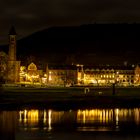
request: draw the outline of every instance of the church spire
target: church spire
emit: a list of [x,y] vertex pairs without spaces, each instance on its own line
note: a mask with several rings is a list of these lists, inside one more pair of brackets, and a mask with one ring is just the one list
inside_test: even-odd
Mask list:
[[9,32],[9,60],[12,61],[16,61],[16,32],[14,26],[12,26]]
[[12,26],[9,32],[9,35],[17,35],[15,29],[15,28],[16,27]]

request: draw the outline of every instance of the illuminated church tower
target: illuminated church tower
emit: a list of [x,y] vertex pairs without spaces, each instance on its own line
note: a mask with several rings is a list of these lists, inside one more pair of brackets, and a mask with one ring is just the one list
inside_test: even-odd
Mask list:
[[9,57],[9,61],[16,61],[16,32],[14,27],[12,27],[9,33],[9,55],[8,53]]
[[14,27],[13,26],[10,30],[9,35],[9,45],[8,60],[8,82],[13,83],[15,83],[19,81],[19,77],[20,65],[20,61],[17,61],[16,58],[16,32]]

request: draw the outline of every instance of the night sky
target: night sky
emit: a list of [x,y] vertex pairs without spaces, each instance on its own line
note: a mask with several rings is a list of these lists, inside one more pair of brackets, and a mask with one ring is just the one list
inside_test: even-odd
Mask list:
[[99,23],[113,23],[124,22],[131,23],[135,22],[139,23],[140,21],[140,10],[139,6],[140,4],[139,0],[126,0],[128,1],[122,0],[17,0],[1,0],[0,3],[0,44],[2,44],[6,43],[8,39],[7,35],[12,24],[13,25],[15,26],[18,34],[18,38],[22,38],[37,31],[42,30],[42,29],[54,26],[65,26],[69,25],[72,26],[84,24]]

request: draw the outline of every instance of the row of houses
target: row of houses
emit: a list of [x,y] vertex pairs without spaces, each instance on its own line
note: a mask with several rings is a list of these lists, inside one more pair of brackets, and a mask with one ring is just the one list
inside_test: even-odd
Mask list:
[[96,66],[72,65],[52,65],[48,64],[46,65],[46,69],[45,71],[41,70],[39,70],[35,64],[36,63],[32,63],[27,66],[28,67],[22,66],[20,68],[20,78],[19,82],[22,83],[28,83],[33,84],[38,83],[43,85],[62,86],[84,85],[97,86],[106,86],[115,83],[120,86],[140,85],[140,67],[139,65],[135,66],[134,65],[124,66],[112,66],[108,65]]

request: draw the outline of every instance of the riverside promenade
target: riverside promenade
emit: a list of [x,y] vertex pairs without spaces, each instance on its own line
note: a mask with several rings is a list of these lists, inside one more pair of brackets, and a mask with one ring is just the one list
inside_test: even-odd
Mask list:
[[99,108],[104,108],[115,107],[113,108],[120,107],[140,107],[140,87],[116,87],[113,89],[112,85],[109,87],[1,87],[0,98],[0,108],[17,108],[36,107],[41,108],[42,106],[48,108],[64,108],[68,109],[73,108],[84,108],[88,107],[95,108],[101,107]]

